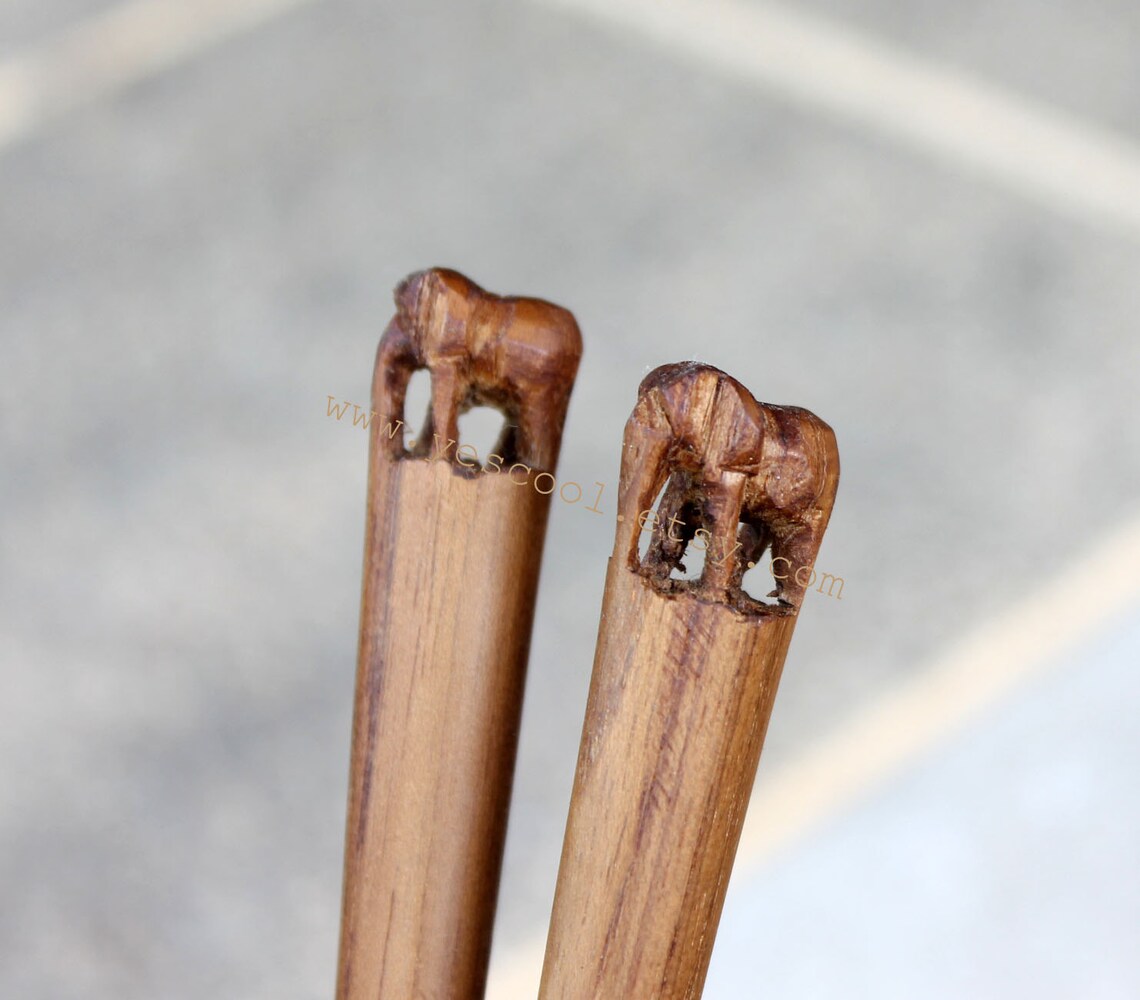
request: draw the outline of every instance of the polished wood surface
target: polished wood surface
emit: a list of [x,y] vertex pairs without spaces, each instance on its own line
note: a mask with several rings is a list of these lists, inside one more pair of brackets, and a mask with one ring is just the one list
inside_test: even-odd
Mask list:
[[[804,593],[801,583],[779,581],[769,603],[754,599],[741,590],[742,574],[769,549],[798,565],[812,565],[829,518],[838,480],[838,457],[831,428],[805,410],[759,405],[739,383],[710,366],[687,363],[659,368],[644,381],[625,433],[615,548],[609,563],[597,648],[539,995],[542,1000],[669,1000],[700,997],[748,800],[778,684]],[[705,546],[703,573],[696,580],[673,579],[688,545]],[[643,557],[638,542],[644,524],[653,531]],[[645,516],[664,486],[657,516]]]
[[[411,276],[397,288],[397,313],[379,346],[374,382],[361,627],[353,729],[337,1000],[472,1000],[483,995],[497,894],[537,582],[550,500],[512,467],[552,472],[582,343],[570,313],[538,300],[494,297],[453,272],[435,270]],[[476,462],[457,439],[457,415],[480,402],[498,406],[508,418],[493,461]],[[412,370],[425,367],[432,373],[432,411],[418,441],[408,447],[394,421],[403,419],[404,395]]]

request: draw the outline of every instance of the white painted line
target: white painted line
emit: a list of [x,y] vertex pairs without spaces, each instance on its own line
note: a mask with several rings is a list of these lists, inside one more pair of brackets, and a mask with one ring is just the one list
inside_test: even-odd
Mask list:
[[288,10],[317,0],[131,0],[85,20],[34,48],[0,62],[0,152],[63,112],[111,96],[137,81],[161,71],[226,38],[248,30]]
[[936,745],[1049,665],[1052,657],[1073,649],[1081,639],[1094,636],[1107,621],[1140,604],[1140,520],[1139,516],[1103,540],[1069,568],[997,620],[979,627],[914,676],[840,727],[801,758],[768,778],[761,775],[752,798],[738,854],[736,871],[743,872],[759,864],[814,825],[862,797],[917,756]]
[[1015,193],[1082,220],[1121,230],[1133,238],[1140,234],[1140,145],[1129,139],[815,15],[755,0],[538,0],[544,4],[578,12],[645,38],[701,65],[771,89],[811,107],[876,130],[898,142],[1000,183]]
[[[838,728],[796,760],[769,775],[762,769],[749,807],[733,873],[738,880],[827,819],[838,814],[868,794],[915,759],[1049,666],[1051,657],[1064,653],[1116,616],[1140,604],[1140,517],[1136,517],[1000,618],[977,629],[923,669]],[[544,953],[544,935],[497,960],[492,968],[489,995],[494,1000],[518,1000],[535,997]]]

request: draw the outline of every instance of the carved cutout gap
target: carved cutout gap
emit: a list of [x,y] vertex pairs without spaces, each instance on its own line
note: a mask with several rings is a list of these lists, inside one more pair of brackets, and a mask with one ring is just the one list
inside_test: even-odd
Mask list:
[[[650,509],[653,513],[653,517],[647,517],[644,530],[639,527],[638,550],[640,563],[644,566],[654,533],[651,526],[656,522],[661,502],[669,483],[668,477],[658,493]],[[642,514],[639,510],[638,515]]]
[[770,553],[764,553],[751,569],[745,564],[745,570],[741,584],[741,589],[744,594],[757,602],[771,606],[778,606],[778,600],[770,594],[776,589],[777,583],[772,574],[771,559]]
[[474,450],[475,456],[471,456],[471,451],[466,449],[460,457],[464,462],[474,461],[482,465],[487,465],[489,455],[495,453],[499,455],[500,463],[504,460],[513,459],[514,455],[504,455],[503,451],[512,449],[499,447],[502,434],[508,419],[495,407],[483,405],[474,407],[458,416],[459,432],[459,443],[456,447],[456,452],[465,445]]
[[770,596],[778,585],[772,574],[771,552],[768,540],[770,536],[767,528],[759,522],[740,521],[737,528],[737,540],[742,544],[739,553],[739,569],[742,575],[739,589],[745,597],[767,606],[778,606],[777,598]]
[[431,394],[431,373],[425,368],[414,370],[410,378],[405,399],[403,419],[407,428],[406,433],[414,433],[418,438],[427,425]]
[[673,568],[670,574],[670,579],[694,581],[699,580],[703,572],[708,545],[703,537],[695,537],[689,541],[678,565]]

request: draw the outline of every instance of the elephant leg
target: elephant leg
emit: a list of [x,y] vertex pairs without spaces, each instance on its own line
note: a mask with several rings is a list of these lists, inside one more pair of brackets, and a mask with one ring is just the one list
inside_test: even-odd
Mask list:
[[394,319],[382,337],[378,348],[372,396],[372,405],[380,422],[396,424],[397,433],[384,435],[380,443],[394,458],[404,454],[403,439],[398,430],[404,419],[404,411],[407,391],[411,376],[416,366],[416,360],[410,340]]
[[458,413],[460,402],[461,380],[457,368],[452,365],[437,365],[431,372],[431,401],[429,422],[425,429],[425,435],[430,431],[433,458],[453,461],[458,442]]
[[801,605],[807,589],[815,582],[814,562],[818,551],[819,539],[813,526],[801,524],[778,534],[772,544],[773,566],[779,563],[782,579],[777,579],[777,585],[773,593],[782,603],[790,604],[798,609]]
[[745,474],[736,472],[723,472],[715,486],[710,488],[707,506],[712,539],[701,580],[702,587],[711,595],[724,596],[738,575],[740,561],[737,537],[745,488]]
[[[667,426],[663,431],[639,420],[639,413],[636,408],[625,432],[626,454],[622,464],[622,478],[619,484],[617,527],[618,538],[623,539],[627,564],[632,570],[640,567],[638,549],[640,533],[639,517],[651,507],[668,474],[666,461],[673,436]],[[634,430],[630,429],[635,423],[639,426]]]
[[537,471],[553,472],[559,450],[562,427],[569,396],[562,385],[549,384],[545,386],[533,385],[524,385],[518,394],[521,399],[516,432],[515,447],[521,459]]
[[652,528],[652,536],[643,565],[655,576],[664,579],[679,565],[688,544],[695,532],[697,525],[691,523],[693,511],[691,505],[686,504],[687,494],[690,488],[688,477],[680,472],[674,472],[670,478],[660,501],[654,523],[645,525]]

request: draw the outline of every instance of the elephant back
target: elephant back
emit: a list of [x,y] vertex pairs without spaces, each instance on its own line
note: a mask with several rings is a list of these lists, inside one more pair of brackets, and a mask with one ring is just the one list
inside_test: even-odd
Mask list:
[[753,472],[760,462],[760,437],[763,428],[759,406],[749,391],[735,379],[714,367],[693,360],[659,367],[643,380],[639,388],[639,400],[649,401],[668,425],[672,440],[671,452],[673,461],[693,471],[709,471],[714,465],[718,471]]
[[436,268],[424,273],[423,288],[419,302],[420,320],[417,324],[421,350],[427,365],[444,360],[465,358],[469,352],[469,338],[473,320],[486,293],[476,284],[457,272],[448,269]]
[[514,379],[534,384],[545,381],[564,382],[566,369],[575,369],[582,352],[582,341],[577,323],[569,311],[541,299],[486,295],[482,307],[485,312],[485,321],[479,324],[485,341],[480,345],[473,345],[473,354],[479,358],[494,354],[494,368],[501,373],[510,373]]
[[777,511],[803,508],[824,502],[829,509],[836,492],[839,470],[838,451],[834,433],[830,426],[810,411],[799,407],[763,404],[762,409],[765,428],[757,487],[766,504]]

